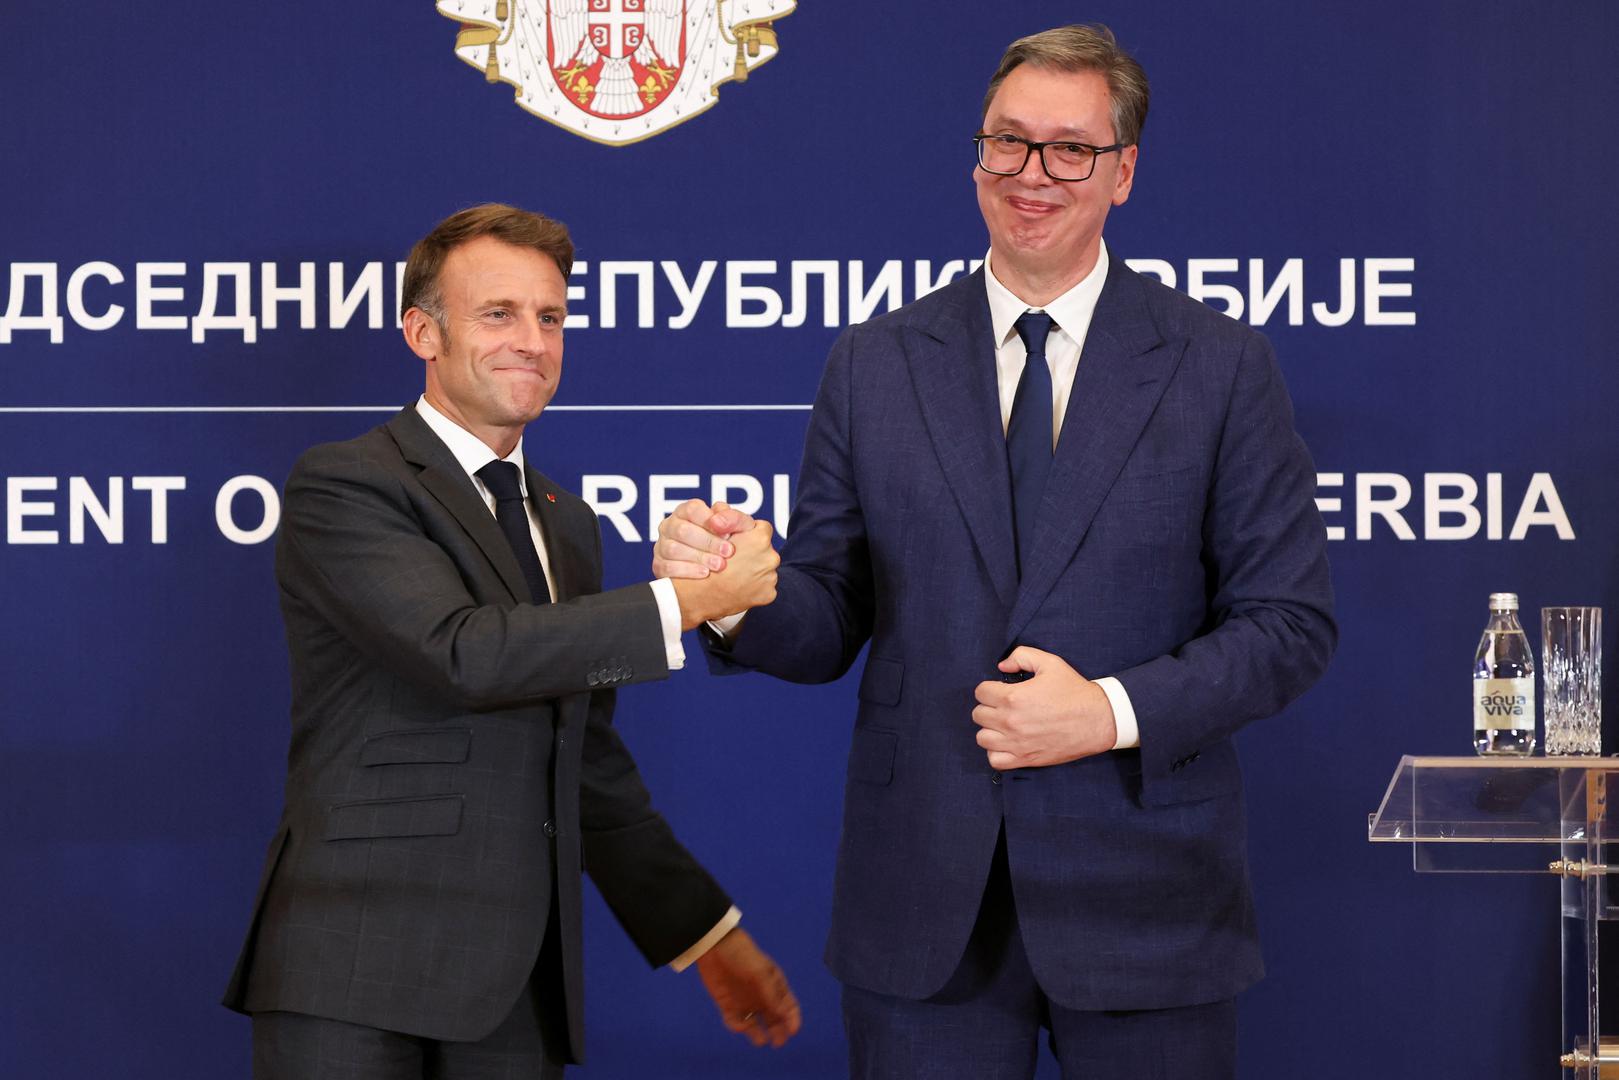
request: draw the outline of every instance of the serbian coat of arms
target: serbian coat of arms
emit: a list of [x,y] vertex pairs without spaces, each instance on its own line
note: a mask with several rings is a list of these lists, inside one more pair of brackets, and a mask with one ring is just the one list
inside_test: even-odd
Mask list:
[[457,56],[483,72],[488,81],[512,84],[517,103],[529,112],[591,140],[610,145],[624,145],[645,139],[704,112],[716,102],[720,84],[746,80],[751,70],[775,56],[779,48],[772,22],[793,12],[795,0],[437,0],[437,12],[462,24],[455,46]]

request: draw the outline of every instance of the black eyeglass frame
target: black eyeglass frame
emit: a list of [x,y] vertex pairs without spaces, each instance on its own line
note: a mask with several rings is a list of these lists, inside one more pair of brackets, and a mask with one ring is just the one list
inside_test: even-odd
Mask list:
[[[1030,155],[1038,151],[1042,169],[1049,178],[1058,182],[1084,182],[1093,176],[1097,161],[1100,155],[1121,150],[1132,144],[1120,143],[1100,147],[1070,139],[1036,142],[1009,134],[978,133],[973,136],[979,167],[991,175],[1006,176],[1016,176],[1026,169]],[[1044,156],[1045,147],[1054,145],[1082,147],[1092,152],[1091,169],[1085,176],[1072,178],[1055,176],[1052,172]],[[985,165],[983,143],[987,139],[1020,143],[1025,146],[1025,157],[1017,169],[1007,172],[992,169]]]

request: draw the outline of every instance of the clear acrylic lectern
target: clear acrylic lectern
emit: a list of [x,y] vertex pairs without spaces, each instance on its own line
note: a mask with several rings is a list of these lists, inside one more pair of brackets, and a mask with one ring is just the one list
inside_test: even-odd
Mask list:
[[1552,874],[1561,878],[1563,1019],[1562,1067],[1579,1080],[1619,1079],[1619,1037],[1604,1037],[1601,1017],[1599,929],[1603,921],[1619,919],[1619,905],[1611,888],[1608,845],[1619,843],[1619,819],[1611,816],[1606,784],[1613,778],[1619,797],[1619,760],[1593,757],[1535,758],[1421,757],[1403,756],[1378,809],[1369,819],[1369,840],[1410,844],[1414,869],[1419,872]]

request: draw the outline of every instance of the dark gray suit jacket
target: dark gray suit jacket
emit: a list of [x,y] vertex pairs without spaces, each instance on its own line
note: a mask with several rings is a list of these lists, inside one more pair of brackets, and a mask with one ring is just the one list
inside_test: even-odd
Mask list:
[[535,605],[500,527],[453,456],[409,406],[386,424],[352,441],[315,447],[301,457],[287,482],[276,563],[291,660],[292,728],[284,811],[268,853],[249,933],[224,1002],[239,1011],[286,1010],[443,1040],[476,1040],[503,1020],[535,964],[548,918],[558,918],[570,1033],[575,1054],[582,1045],[580,919],[582,863],[648,962],[658,966],[676,957],[721,920],[731,900],[681,846],[652,807],[630,756],[610,725],[615,686],[663,678],[668,670],[656,602],[645,584],[600,593],[600,533],[591,508],[531,468],[525,478],[544,531],[558,603]]

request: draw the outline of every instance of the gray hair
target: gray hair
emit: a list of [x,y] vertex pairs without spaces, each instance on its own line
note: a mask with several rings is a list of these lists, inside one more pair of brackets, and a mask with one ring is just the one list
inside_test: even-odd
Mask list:
[[1140,64],[1120,48],[1112,31],[1102,24],[1075,24],[1048,30],[1016,40],[1007,48],[989,85],[984,99],[982,115],[986,116],[1000,85],[1012,70],[1026,63],[1039,68],[1065,72],[1095,71],[1104,76],[1109,89],[1110,109],[1115,141],[1125,145],[1137,145],[1148,111],[1150,90],[1147,78]]

